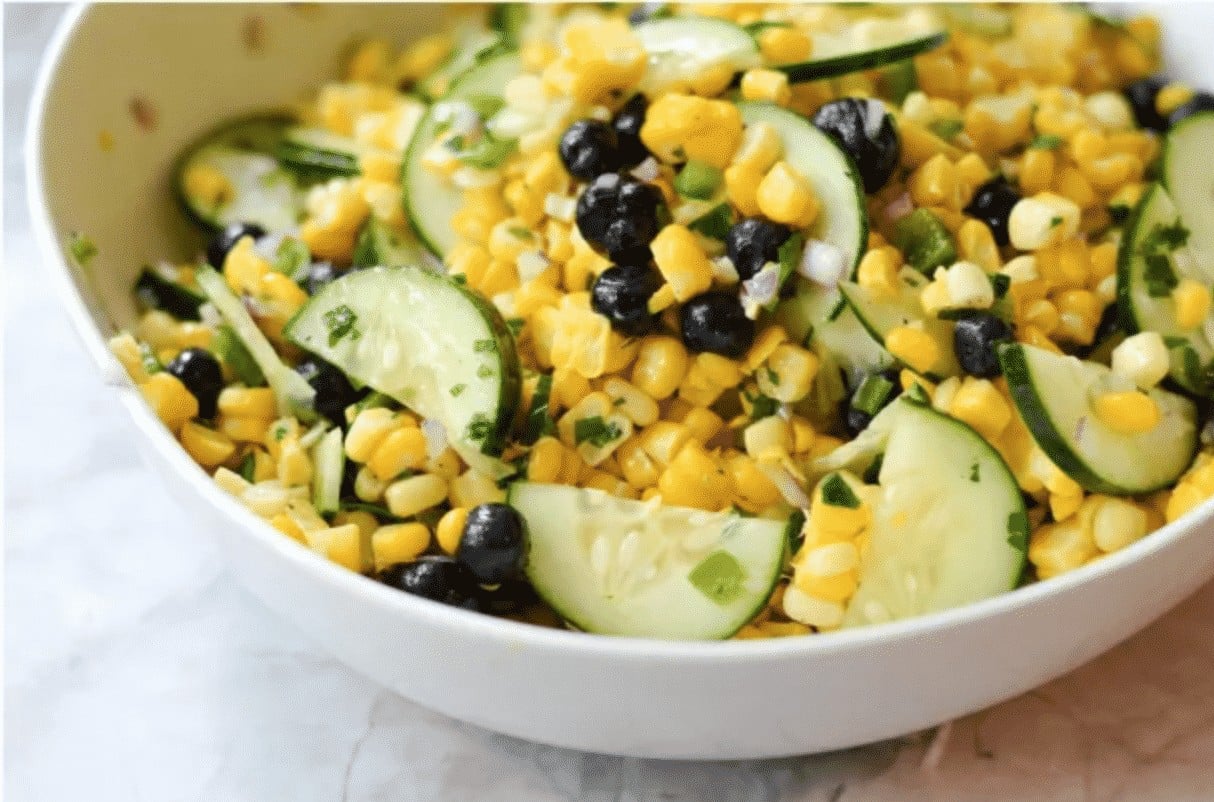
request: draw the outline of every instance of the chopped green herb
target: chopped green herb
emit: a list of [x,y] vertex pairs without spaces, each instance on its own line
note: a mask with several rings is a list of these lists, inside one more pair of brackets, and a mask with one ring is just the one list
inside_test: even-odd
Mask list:
[[923,386],[916,381],[904,395],[910,402],[922,405],[927,405],[931,403],[931,398]]
[[733,224],[733,214],[729,203],[722,203],[689,224],[691,230],[711,239],[724,240]]
[[723,179],[722,170],[707,163],[693,160],[687,162],[674,179],[673,186],[676,192],[683,197],[701,200],[710,200],[720,186]]
[[[804,246],[804,236],[798,232],[789,237],[779,248],[777,252],[777,258],[779,269],[777,287],[782,287],[785,283],[794,273],[801,259]],[[771,312],[779,303],[780,299],[778,294],[764,307]]]
[[328,343],[329,347],[334,347],[339,341],[348,336],[352,339],[357,339],[361,334],[356,327],[357,315],[349,306],[342,304],[323,313],[322,318],[329,332]]
[[1152,297],[1167,297],[1180,281],[1172,267],[1170,257],[1163,253],[1150,253],[1144,256],[1145,267],[1143,275],[1147,286],[1148,294]]
[[311,263],[311,254],[309,248],[302,240],[291,237],[284,237],[276,250],[273,266],[274,270],[287,276],[297,283],[301,283],[307,279]]
[[741,26],[750,34],[756,37],[764,31],[775,28],[788,28],[792,27],[792,23],[785,21],[778,21],[760,20]]
[[483,413],[476,413],[472,418],[468,424],[465,431],[465,439],[471,442],[480,442],[485,440],[490,436],[492,429],[492,421]]
[[464,391],[466,389],[467,385],[463,383],[458,383],[460,384],[453,385],[449,390],[450,395],[453,397],[457,397],[461,395]]
[[860,500],[846,480],[839,473],[833,473],[823,480],[820,490],[822,502],[832,506],[854,509],[860,507]]
[[476,374],[478,378],[484,379],[493,377],[496,373],[494,369],[487,365],[482,364],[478,368]]
[[945,140],[950,141],[964,129],[964,123],[958,119],[940,119],[929,124],[929,129],[940,138]]
[[274,440],[278,442],[282,441],[285,437],[287,433],[287,426],[284,424],[280,424],[275,427],[273,434]]
[[[800,548],[804,540],[804,526],[806,519],[804,511],[797,509],[790,515],[786,532],[790,554],[796,554]],[[745,517],[754,517],[749,514],[742,511],[735,506],[735,511],[739,514]]]
[[150,375],[160,372],[164,369],[162,365],[149,344],[141,343],[139,347],[140,362],[144,372]]
[[1059,148],[1063,143],[1063,138],[1054,134],[1037,134],[1029,143],[1027,147],[1030,149],[1040,149],[1053,150]]
[[1050,228],[1057,227],[1063,223],[1063,218],[1060,216],[1053,216],[1050,221]]
[[737,599],[743,593],[743,583],[746,577],[745,571],[732,554],[722,549],[708,555],[689,573],[688,578],[692,585],[712,601],[723,606]]
[[1187,244],[1191,232],[1178,219],[1170,225],[1160,224],[1155,225],[1141,244],[1142,253],[1149,253],[1163,251],[1173,251]]
[[877,455],[863,473],[862,480],[867,484],[876,484],[879,480],[880,473],[884,459],[884,452],[877,454]]
[[476,353],[495,353],[497,350],[497,346],[496,341],[490,338],[476,340],[473,345],[473,351]]
[[86,235],[80,232],[71,232],[68,247],[74,261],[81,267],[87,267],[89,263],[99,252],[94,242]]
[[512,226],[507,229],[510,234],[519,239],[528,240],[532,239],[534,236],[533,232],[521,226]]
[[593,416],[575,421],[574,426],[574,435],[575,443],[579,445],[588,441],[593,447],[601,448],[618,439],[623,434],[615,423],[606,421],[600,416]]
[[256,462],[254,452],[249,452],[242,460],[239,469],[240,475],[248,482],[253,483],[255,474]]
[[1009,514],[1007,526],[1008,534],[1007,542],[1014,548],[1023,553],[1027,553],[1030,530],[1029,522],[1026,513],[1022,511],[1017,511]]
[[779,386],[780,382],[780,374],[770,367],[768,365],[765,369],[766,378],[772,386]]
[[971,465],[969,476],[969,480],[976,483],[980,481],[980,464],[976,462]]
[[747,400],[751,402],[751,420],[756,421],[769,416],[776,414],[779,407],[779,402],[772,398],[762,394],[758,394],[752,398],[748,397]]

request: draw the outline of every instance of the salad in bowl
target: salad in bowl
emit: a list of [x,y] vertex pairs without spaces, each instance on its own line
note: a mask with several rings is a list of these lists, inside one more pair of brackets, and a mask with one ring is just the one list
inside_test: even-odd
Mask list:
[[340,76],[279,108],[217,124],[180,155],[172,180],[182,212],[209,234],[205,253],[174,255],[143,270],[133,288],[142,315],[109,346],[188,455],[270,526],[343,567],[436,603],[591,633],[683,640],[804,636],[959,607],[1073,570],[1130,545],[1214,495],[1214,467],[1203,413],[1214,390],[1214,199],[1203,163],[1214,141],[1214,96],[1159,75],[1160,26],[1149,16],[1113,20],[1077,6],[841,6],[714,4],[573,7],[505,4],[454,12],[450,31],[421,38],[401,53],[374,39],[353,46]]

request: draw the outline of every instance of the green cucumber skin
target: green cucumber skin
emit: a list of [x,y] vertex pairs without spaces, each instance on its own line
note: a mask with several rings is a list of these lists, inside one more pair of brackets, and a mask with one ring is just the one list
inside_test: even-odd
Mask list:
[[1117,262],[1117,281],[1116,285],[1119,323],[1130,335],[1143,330],[1135,314],[1132,296],[1131,275],[1134,248],[1134,244],[1138,239],[1138,228],[1146,210],[1155,193],[1160,191],[1160,184],[1150,184],[1130,214],[1123,228],[1123,235],[1118,249]]
[[[1016,344],[1005,344],[999,348],[998,357],[1011,394],[1020,415],[1037,443],[1058,468],[1090,492],[1121,496],[1128,495],[1125,489],[1107,481],[1071,450],[1066,437],[1056,427],[1034,388],[1034,380],[1022,347]],[[1174,478],[1154,486],[1134,489],[1132,495],[1147,494],[1172,486]],[[1199,443],[1194,437],[1193,447],[1186,462],[1191,462]]]
[[787,65],[774,67],[788,75],[789,83],[798,83],[839,76],[870,69],[901,61],[939,47],[948,41],[949,35],[946,30],[934,34],[900,43],[889,47]]
[[148,308],[162,310],[181,320],[196,321],[200,320],[199,309],[207,300],[205,295],[161,277],[152,269],[145,267],[141,272],[133,288],[133,293],[140,302]]
[[549,414],[549,406],[553,379],[551,374],[541,374],[538,379],[530,408],[524,423],[524,435],[522,441],[524,445],[533,445],[543,434],[547,422],[551,420]]
[[348,155],[319,150],[308,149],[291,143],[283,143],[277,150],[276,155],[283,164],[290,169],[302,170],[309,176],[342,177],[355,177],[361,173],[356,159]]
[[[196,225],[208,232],[217,232],[223,227],[196,210],[185,193],[181,178],[185,167],[196,153],[217,138],[221,133],[256,123],[263,123],[269,126],[279,126],[284,132],[286,127],[294,123],[294,119],[286,114],[271,113],[251,115],[234,119],[212,128],[196,139],[187,147],[174,163],[172,168],[173,184],[173,192],[183,213]],[[270,149],[257,151],[273,156],[278,143],[264,143]]]

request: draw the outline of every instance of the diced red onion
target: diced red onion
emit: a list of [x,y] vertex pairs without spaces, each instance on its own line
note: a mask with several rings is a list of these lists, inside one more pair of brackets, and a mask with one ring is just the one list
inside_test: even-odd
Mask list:
[[889,204],[885,208],[884,213],[888,221],[895,221],[911,213],[914,209],[912,201],[908,193],[904,192]]

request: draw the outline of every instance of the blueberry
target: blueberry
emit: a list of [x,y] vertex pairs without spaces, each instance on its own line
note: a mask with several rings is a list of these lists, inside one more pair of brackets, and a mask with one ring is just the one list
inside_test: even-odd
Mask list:
[[691,350],[697,352],[711,352],[733,358],[739,358],[753,343],[755,332],[755,322],[746,317],[738,297],[730,292],[706,292],[691,299],[684,304],[680,312],[680,325],[683,342]]
[[1167,83],[1167,79],[1161,76],[1155,76],[1138,80],[1129,85],[1124,91],[1125,95],[1131,106],[1136,120],[1140,127],[1160,132],[1166,131],[1168,123],[1157,110],[1156,101],[1159,92]]
[[228,253],[243,236],[250,236],[256,239],[265,236],[267,232],[259,225],[252,223],[234,223],[229,225],[215,235],[207,245],[206,254],[208,264],[218,270],[222,269]]
[[986,223],[998,245],[1005,246],[1009,244],[1008,222],[1012,209],[1021,198],[1018,192],[1014,189],[1002,178],[997,178],[978,187],[964,212]]
[[647,109],[647,101],[644,95],[636,94],[626,103],[617,114],[613,122],[613,127],[617,136],[619,158],[621,167],[628,168],[638,165],[650,155],[640,137],[641,129],[644,123]]
[[872,420],[873,416],[861,410],[855,408],[848,405],[845,411],[844,420],[847,431],[853,436],[857,435],[869,426]]
[[657,318],[648,311],[648,301],[662,283],[656,273],[648,267],[633,265],[619,265],[608,268],[597,277],[592,288],[591,302],[594,310],[608,319],[616,330],[632,336],[640,336],[652,330]]
[[954,350],[959,364],[966,373],[981,378],[992,378],[1001,374],[1001,369],[997,356],[997,345],[1002,342],[1011,341],[1013,334],[1011,327],[1001,318],[989,313],[979,313],[957,320],[954,331]]
[[647,2],[639,4],[631,10],[628,16],[628,20],[631,25],[636,26],[652,19],[659,18],[670,15],[670,10],[667,4],[662,2]]
[[537,602],[538,598],[532,586],[526,581],[522,579],[507,579],[498,586],[491,589],[481,588],[478,597],[481,611],[495,615],[506,615],[518,613]]
[[867,193],[874,193],[887,183],[899,162],[900,142],[893,118],[880,101],[861,98],[845,98],[824,104],[813,117],[813,124],[836,141],[855,163]]
[[437,556],[425,556],[415,561],[391,566],[380,574],[380,581],[401,591],[453,606],[474,610],[479,609],[477,580],[465,566],[449,557]]
[[657,188],[632,178],[613,173],[597,176],[586,188],[578,199],[576,213],[578,229],[587,242],[606,253],[616,263],[645,264],[651,257],[648,247],[659,230],[658,211],[662,204],[662,195]]
[[181,381],[198,402],[199,418],[210,419],[216,414],[218,396],[224,385],[220,363],[209,351],[199,348],[189,348],[181,352],[166,366],[166,370]]
[[315,391],[314,409],[337,425],[345,425],[345,409],[368,394],[368,389],[355,390],[341,370],[316,356],[308,356],[295,367],[296,372],[300,374]]
[[589,182],[601,174],[618,170],[620,166],[616,131],[605,122],[591,119],[584,119],[573,122],[561,137],[558,146],[560,157],[568,172],[575,177]]
[[307,276],[304,282],[304,287],[310,295],[314,295],[323,287],[342,275],[342,271],[338,270],[331,262],[315,262],[310,265]]
[[500,503],[485,503],[470,509],[459,543],[457,558],[481,584],[499,584],[517,572],[525,552],[525,539],[522,519],[511,506]]
[[1189,100],[1172,111],[1168,118],[1168,125],[1174,125],[1182,120],[1195,114],[1214,110],[1214,95],[1206,92],[1198,92]]
[[725,239],[727,253],[740,279],[746,280],[752,277],[768,262],[775,262],[778,257],[778,248],[791,236],[791,229],[782,224],[771,222],[762,218],[754,217],[741,220],[730,228]]

